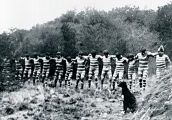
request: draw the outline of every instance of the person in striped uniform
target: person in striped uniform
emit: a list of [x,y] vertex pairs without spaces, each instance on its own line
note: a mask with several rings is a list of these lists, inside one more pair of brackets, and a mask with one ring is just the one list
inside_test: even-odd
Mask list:
[[96,55],[97,54],[95,50],[92,50],[91,54],[88,56],[88,60],[90,65],[89,70],[88,86],[90,89],[91,85],[91,82],[94,78],[95,82],[96,88],[98,87],[98,83],[99,73],[99,63],[98,59],[100,59],[100,56]]
[[83,57],[83,52],[79,52],[79,54],[76,58],[77,66],[77,73],[76,78],[77,76],[76,80],[76,84],[75,88],[78,89],[79,82],[81,81],[81,89],[85,88],[84,87],[84,83],[85,73],[86,59],[86,58]]
[[61,52],[57,52],[55,60],[56,61],[56,65],[55,78],[54,85],[56,88],[58,79],[59,80],[60,88],[62,85],[63,78],[64,70],[65,64],[64,66],[65,62],[65,59],[62,57]]
[[4,75],[5,73],[7,77],[11,77],[9,76],[10,72],[10,67],[11,69],[10,61],[10,57],[6,56],[3,60],[3,66],[2,64],[3,68],[2,72]]
[[101,58],[103,63],[103,67],[101,77],[101,89],[103,89],[104,79],[107,77],[109,79],[109,83],[110,85],[109,86],[111,87],[112,76],[111,67],[111,59],[113,59],[109,54],[108,50],[104,50],[103,52],[104,56]]
[[71,78],[72,79],[73,68],[74,62],[73,62],[71,57],[69,56],[68,55],[66,62],[66,68],[65,81],[65,88],[68,84],[69,87],[71,83],[70,82]]
[[[122,82],[122,80],[124,76],[124,64],[128,62],[128,59],[124,57],[119,53],[116,54],[115,62],[116,66],[115,71],[113,75],[113,84],[112,88],[113,86],[112,90],[115,90],[116,83],[121,82]],[[117,80],[118,78],[118,82]]]
[[23,70],[21,62],[21,58],[19,58],[15,60],[16,66],[16,79],[20,79],[21,81],[22,77],[22,68]]
[[136,63],[136,59],[135,61],[134,56],[135,55],[132,54],[128,55],[127,59],[128,57],[128,73],[129,87],[131,91],[132,89],[134,93],[135,90],[136,84],[136,76],[137,72],[136,68],[137,70]]
[[139,83],[141,91],[143,90],[144,91],[146,87],[146,82],[148,75],[148,67],[149,59],[150,57],[154,57],[154,54],[150,52],[145,49],[141,49],[141,52],[136,55],[135,58],[139,63],[138,71]]
[[40,73],[41,67],[40,60],[38,54],[35,53],[34,56],[33,60],[34,62],[34,67],[33,80],[33,85],[35,85],[35,83],[39,81]]
[[49,73],[50,65],[50,57],[48,53],[46,53],[46,56],[42,58],[43,62],[43,67],[42,78],[42,82],[44,85],[47,84],[48,80],[47,82]]
[[30,56],[28,55],[27,54],[25,58],[24,56],[25,68],[24,73],[24,77],[25,79],[30,81],[31,73],[31,69]]
[[164,47],[161,45],[158,49],[158,54],[154,57],[156,57],[156,75],[158,79],[160,78],[162,74],[167,68],[171,63],[171,61],[169,57],[165,54],[164,53]]

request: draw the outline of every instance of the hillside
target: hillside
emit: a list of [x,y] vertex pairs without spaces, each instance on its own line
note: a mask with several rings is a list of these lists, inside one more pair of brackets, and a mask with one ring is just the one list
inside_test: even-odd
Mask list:
[[40,85],[34,86],[26,84],[23,88],[18,91],[8,93],[8,92],[1,93],[0,106],[0,116],[1,120],[25,120],[23,119],[33,120],[77,120],[127,120],[171,120],[172,116],[172,99],[171,90],[172,86],[171,79],[171,71],[168,71],[162,78],[159,82],[155,77],[149,78],[149,85],[147,90],[143,95],[143,97],[137,95],[138,106],[139,106],[138,110],[135,114],[131,114],[124,115],[122,112],[122,104],[121,93],[120,88],[115,94],[111,94],[106,88],[102,91],[95,90],[94,88],[81,90],[82,91],[75,91],[73,87],[67,89],[65,88],[59,88],[48,90],[50,89],[45,89]]
[[132,120],[172,120],[172,84],[172,70],[166,72],[162,78],[161,80],[158,80],[153,77],[151,80],[152,82],[152,84],[148,90],[144,94],[144,101],[139,103],[139,108],[137,112],[134,115]]
[[34,86],[30,85],[26,85],[28,86],[23,88],[18,91],[9,93],[5,92],[1,94],[0,109],[0,114],[1,120],[22,120],[27,119],[32,120],[98,120],[112,120],[117,119],[122,120],[125,118],[129,120],[125,117],[131,116],[131,114],[126,115],[124,116],[122,112],[122,100],[120,95],[121,93],[119,89],[115,94],[111,94],[106,88],[102,91],[95,90],[94,88],[90,89],[86,89],[79,91],[75,91],[73,87],[72,87],[68,89],[63,88],[59,88],[48,90],[43,88],[42,85]]

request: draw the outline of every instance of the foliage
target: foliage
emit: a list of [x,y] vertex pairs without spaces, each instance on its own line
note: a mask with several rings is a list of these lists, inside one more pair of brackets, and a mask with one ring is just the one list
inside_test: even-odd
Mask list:
[[[75,57],[79,51],[84,51],[82,52],[89,53],[93,49],[97,50],[100,55],[104,49],[108,49],[112,55],[117,52],[120,52],[125,55],[130,52],[134,53],[138,52],[141,47],[145,47],[153,51],[159,43],[158,38],[158,34],[153,29],[154,23],[156,16],[156,12],[151,10],[141,10],[138,8],[122,7],[124,8],[120,8],[114,9],[108,12],[93,10],[95,9],[88,9],[84,11],[77,13],[74,11],[70,11],[58,18],[53,21],[51,21],[42,25],[37,25],[28,31],[22,30],[14,30],[8,35],[4,36],[4,34],[0,35],[1,44],[8,47],[10,42],[13,46],[12,48],[6,47],[10,50],[4,50],[5,54],[4,55],[8,53],[8,55],[12,54],[15,56],[19,56],[27,54],[32,54],[36,52],[40,54],[44,54],[48,52],[53,54],[57,52],[57,51],[61,51],[65,57],[70,56]],[[6,39],[9,41],[2,41]],[[7,36],[8,38],[3,39]]]
[[166,6],[159,7],[159,8],[157,12],[156,21],[155,20],[156,24],[155,29],[159,34],[159,38],[162,44],[164,44],[166,51],[170,56],[172,55],[171,51],[172,41],[171,43],[172,36],[171,32],[172,34],[172,3],[169,4],[165,5]]

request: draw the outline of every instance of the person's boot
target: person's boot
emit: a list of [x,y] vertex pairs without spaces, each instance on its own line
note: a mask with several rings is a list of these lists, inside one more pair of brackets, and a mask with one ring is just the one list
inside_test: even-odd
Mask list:
[[81,89],[84,89],[84,83],[81,83]]
[[63,81],[61,77],[59,80],[59,87],[62,87],[62,81]]
[[33,85],[35,85],[35,77],[33,77]]
[[91,80],[88,80],[88,87],[91,88]]
[[43,75],[41,83],[42,81],[43,85],[45,81],[45,75],[44,77]]
[[105,79],[101,80],[101,88],[103,91],[103,86],[104,80]]
[[132,80],[130,80],[129,83],[129,89],[132,90]]
[[111,90],[113,87],[112,79],[110,79],[109,82],[109,89]]
[[56,77],[55,76],[54,83],[54,87],[58,86],[57,85],[58,78]]
[[95,82],[95,86],[97,90],[98,87],[98,79],[96,77]]
[[79,80],[77,80],[76,83],[75,89],[77,90],[78,88]]
[[112,89],[114,92],[116,87],[116,82],[114,81],[113,80]]

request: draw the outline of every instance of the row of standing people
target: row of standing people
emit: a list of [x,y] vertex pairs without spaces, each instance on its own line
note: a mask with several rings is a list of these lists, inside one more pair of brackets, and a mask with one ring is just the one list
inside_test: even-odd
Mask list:
[[[65,86],[71,86],[71,79],[76,79],[75,89],[78,89],[80,82],[81,84],[80,88],[82,89],[84,88],[85,80],[86,78],[88,81],[88,87],[90,88],[93,80],[96,88],[103,88],[105,79],[108,78],[109,82],[109,89],[115,90],[118,83],[124,80],[125,65],[127,65],[128,81],[129,88],[133,90],[135,89],[137,81],[138,80],[140,89],[145,91],[147,81],[148,73],[148,69],[149,57],[156,57],[156,74],[158,79],[162,75],[160,74],[164,72],[168,65],[166,64],[168,63],[170,64],[171,62],[168,56],[164,54],[164,50],[163,46],[160,46],[157,53],[152,53],[145,49],[141,49],[140,53],[136,55],[131,54],[124,58],[119,52],[115,55],[109,55],[109,51],[105,50],[104,49],[103,56],[97,55],[94,49],[88,56],[84,56],[83,52],[79,52],[78,56],[74,59],[71,59],[71,57],[67,57],[66,59],[62,56],[60,52],[57,52],[56,57],[51,57],[48,54],[44,57],[39,57],[36,53],[32,59],[30,56],[23,57],[19,60],[14,60],[5,62],[3,72],[8,72],[10,68],[15,71],[17,79],[21,79],[27,81],[33,80],[33,85],[40,81],[44,83],[44,85],[51,84],[56,87],[58,80],[60,88],[64,80]],[[115,69],[112,75],[112,60],[115,64]],[[138,79],[136,77],[138,74]],[[138,67],[137,65],[138,62]]]

